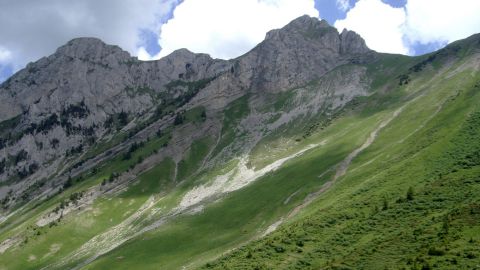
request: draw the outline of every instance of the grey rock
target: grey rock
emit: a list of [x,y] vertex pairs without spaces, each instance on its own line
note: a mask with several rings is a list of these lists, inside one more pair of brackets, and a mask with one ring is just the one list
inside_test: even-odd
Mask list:
[[278,92],[300,86],[323,75],[334,68],[347,63],[358,54],[363,54],[371,52],[366,46],[364,40],[354,32],[345,31],[340,35],[337,30],[326,22],[305,15],[296,19],[281,29],[273,30],[267,33],[265,40],[245,55],[238,58],[235,66],[239,66],[236,74],[245,83],[246,87],[258,91]]
[[[173,100],[184,100],[176,103],[176,112],[203,105],[212,118],[210,127],[197,128],[207,130],[215,137],[215,132],[220,132],[222,112],[232,101],[247,94],[251,94],[250,103],[262,106],[271,94],[297,89],[296,100],[310,99],[307,103],[298,102],[276,121],[270,124],[273,112],[263,113],[253,112],[240,127],[251,141],[235,148],[247,151],[265,134],[298,117],[323,110],[322,104],[329,104],[330,109],[340,107],[357,95],[365,95],[364,70],[358,67],[343,76],[351,79],[347,82],[336,82],[340,73],[327,76],[334,69],[345,64],[366,61],[375,57],[375,53],[367,48],[363,39],[356,33],[344,30],[341,34],[326,22],[307,16],[302,16],[282,28],[268,32],[264,41],[244,55],[231,60],[212,59],[208,54],[196,54],[182,48],[159,60],[142,62],[117,46],[108,45],[96,38],[78,38],[57,49],[54,54],[27,65],[0,86],[0,121],[5,127],[1,131],[0,159],[10,160],[0,175],[0,182],[18,178],[19,172],[29,171],[15,185],[0,187],[0,197],[10,188],[20,192],[39,179],[57,179],[55,183],[65,179],[69,171],[78,173],[91,168],[97,163],[112,156],[105,153],[71,170],[74,163],[80,161],[93,142],[106,141],[119,131],[108,126],[109,121],[121,113],[127,114],[129,123],[120,130],[127,133],[152,117],[157,107],[165,106]],[[138,133],[138,138],[133,138],[116,146],[114,153],[119,153],[135,140],[145,139],[156,131],[153,127],[171,125],[173,120],[171,116],[167,119],[157,119]],[[171,153],[177,162],[193,140],[205,132],[193,132],[195,136],[175,131],[178,147],[165,149],[165,153]],[[305,90],[304,85],[319,78],[320,82],[315,89]],[[18,162],[10,162],[23,150],[28,154]],[[224,151],[222,155],[228,155],[229,151]],[[9,128],[7,122],[13,123]]]

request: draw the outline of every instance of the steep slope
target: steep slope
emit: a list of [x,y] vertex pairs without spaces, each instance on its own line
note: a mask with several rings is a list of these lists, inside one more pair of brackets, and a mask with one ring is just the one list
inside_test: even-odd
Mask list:
[[[171,126],[175,116],[195,107],[211,112],[210,133],[217,133],[221,125],[218,114],[233,100],[250,93],[256,94],[259,103],[264,103],[268,93],[282,91],[303,85],[322,76],[328,71],[359,58],[368,58],[374,53],[366,48],[364,41],[351,31],[340,34],[324,21],[304,16],[295,20],[280,30],[275,30],[268,34],[264,42],[242,57],[229,61],[215,60],[204,54],[193,54],[183,48],[158,61],[140,62],[115,46],[106,45],[98,39],[88,38],[75,39],[58,49],[56,53],[29,65],[1,85],[0,98],[5,105],[1,107],[0,116],[2,123],[0,142],[2,166],[0,173],[2,182],[9,184],[0,189],[2,197],[10,190],[15,193],[7,207],[35,197],[41,192],[50,195],[59,190],[45,187],[45,183],[54,183],[54,187],[61,187],[69,177],[75,177],[127,148],[134,142],[138,143],[153,135],[158,127]],[[364,71],[360,69],[354,72],[352,85],[346,94],[329,91],[336,96],[344,95],[342,102],[332,101],[333,108],[343,105],[353,96],[365,94],[364,87],[357,87]],[[187,139],[182,145],[171,150],[177,163],[193,140]],[[319,99],[329,100],[317,94]],[[264,123],[249,123],[258,126]],[[249,143],[255,145],[255,139]]]
[[[207,54],[196,55],[186,50],[180,50],[161,60],[153,62],[140,62],[115,46],[106,45],[102,41],[91,38],[79,38],[71,41],[57,50],[53,55],[30,64],[1,85],[0,98],[2,102],[0,117],[2,124],[0,143],[2,149],[1,158],[4,165],[0,172],[2,182],[16,183],[11,189],[17,193],[17,197],[23,196],[29,199],[31,191],[25,192],[28,187],[41,179],[51,178],[58,173],[64,173],[65,169],[79,166],[85,161],[82,157],[88,149],[97,148],[101,141],[112,141],[112,135],[118,142],[127,138],[120,138],[119,133],[134,134],[146,126],[168,115],[189,101],[191,97],[228,66],[226,61],[211,59]],[[2,195],[6,193],[6,188],[2,188]]]
[[[336,181],[333,185],[328,182],[317,191],[306,197],[301,207],[305,209],[299,217],[294,215],[299,213],[295,209],[284,216],[290,218],[287,223],[268,236],[238,249],[218,260],[203,267],[207,269],[439,269],[473,269],[478,266],[480,251],[478,245],[480,229],[479,214],[480,196],[478,151],[480,82],[479,63],[480,36],[476,35],[466,40],[452,44],[440,51],[423,57],[403,75],[398,77],[400,86],[395,90],[403,93],[400,100],[391,92],[389,100],[397,100],[387,108],[388,114],[361,146],[340,162],[319,176],[327,181]],[[368,118],[373,111],[369,108],[359,116]],[[403,83],[408,75],[408,85]],[[318,199],[312,201],[312,194]]]
[[[374,268],[433,265],[447,267],[453,261],[466,268],[477,263],[478,251],[469,241],[475,243],[478,229],[477,141],[476,137],[480,48],[478,35],[421,58],[381,54],[369,50],[360,36],[348,31],[339,33],[323,21],[303,16],[281,29],[269,32],[263,42],[243,56],[228,61],[218,60],[180,50],[158,61],[140,62],[120,50],[93,39],[74,40],[49,57],[31,65],[43,68],[31,74],[24,69],[2,85],[1,95],[15,105],[1,114],[7,119],[21,112],[20,122],[2,121],[3,134],[21,131],[55,113],[74,127],[96,123],[94,141],[72,154],[48,147],[41,154],[54,153],[59,165],[45,165],[22,180],[5,178],[1,196],[5,211],[0,226],[0,266],[9,269],[121,269],[238,268],[333,268],[337,267]],[[42,133],[35,129],[17,141],[8,141],[2,151],[8,161],[14,150],[26,149],[28,154],[13,167],[5,164],[4,176],[31,163],[33,140],[58,138],[59,144],[77,147],[86,134],[65,135],[69,127],[60,123]],[[47,86],[57,81],[57,77],[68,82],[48,96]],[[42,101],[37,104],[28,101],[28,91],[37,93]],[[449,229],[438,234],[435,230],[445,220]],[[392,229],[397,222],[405,226]],[[33,79],[37,84],[24,84]]]

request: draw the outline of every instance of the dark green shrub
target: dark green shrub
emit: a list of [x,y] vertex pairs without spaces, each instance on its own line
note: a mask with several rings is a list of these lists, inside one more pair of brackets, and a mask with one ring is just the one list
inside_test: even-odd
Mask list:
[[409,188],[406,195],[406,199],[410,201],[414,199],[414,192],[412,187],[409,187]]
[[184,120],[184,116],[180,113],[177,113],[175,118],[174,120],[174,124],[175,126],[183,124]]
[[389,207],[388,201],[384,196],[382,203],[382,210],[387,210]]
[[428,255],[433,256],[441,256],[445,255],[445,251],[441,249],[433,247],[431,247],[428,251]]

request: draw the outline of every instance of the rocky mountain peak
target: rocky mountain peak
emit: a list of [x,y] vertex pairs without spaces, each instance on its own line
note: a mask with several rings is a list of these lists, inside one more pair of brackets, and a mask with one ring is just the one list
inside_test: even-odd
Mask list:
[[[168,55],[158,61],[161,63],[164,63],[171,68],[178,70],[173,73],[183,72],[187,72],[192,71],[193,66],[204,65],[208,63],[213,59],[207,54],[197,54],[192,52],[185,48],[181,48],[174,51]],[[168,67],[163,67],[166,68],[168,69]]]
[[169,54],[170,55],[164,56],[167,58],[191,58],[195,57],[196,54],[185,48],[182,48],[178,49]]
[[271,40],[275,42],[282,41],[286,39],[297,39],[297,43],[302,37],[307,42],[312,43],[317,43],[319,49],[330,49],[341,54],[360,54],[369,52],[370,50],[366,45],[364,39],[354,32],[344,29],[340,35],[336,28],[329,25],[327,21],[305,15],[292,21],[281,29],[273,30],[267,33],[266,40]]
[[309,29],[314,28],[318,30],[324,28],[328,29],[333,28],[333,27],[328,24],[328,22],[322,19],[320,20],[317,18],[306,15],[304,15],[295,19],[282,28],[284,31],[287,30],[298,30],[303,31]]
[[66,44],[58,48],[55,54],[57,56],[65,56],[77,59],[96,61],[114,57],[118,59],[122,59],[125,60],[131,58],[130,54],[127,52],[122,50],[119,46],[109,45],[97,38],[87,37],[82,37],[80,38],[76,38],[71,40]]
[[270,91],[276,91],[298,86],[321,76],[336,67],[347,63],[358,62],[358,57],[365,61],[371,58],[369,54],[370,50],[360,36],[354,32],[346,30],[341,34],[324,20],[304,15],[294,20],[282,28],[268,32],[264,41],[257,46],[244,56],[239,58],[240,65],[243,69],[242,73],[253,75],[247,79],[249,88]]
[[341,53],[360,54],[369,52],[370,50],[367,46],[363,38],[355,32],[354,31],[350,31],[346,29],[343,29],[342,33],[340,35],[341,45],[340,49]]
[[322,34],[330,32],[336,32],[336,29],[332,27],[324,20],[320,20],[317,18],[304,15],[292,21],[280,29],[275,29],[268,32],[265,40],[270,40],[281,39],[287,36],[294,36],[298,35],[315,37],[314,36],[315,33],[318,38]]

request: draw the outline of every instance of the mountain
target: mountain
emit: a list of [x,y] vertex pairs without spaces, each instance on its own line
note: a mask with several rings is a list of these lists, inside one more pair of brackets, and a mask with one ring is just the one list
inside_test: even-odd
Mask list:
[[177,269],[181,268],[250,269],[304,268],[311,269],[459,268],[472,269],[479,263],[480,219],[479,145],[480,35],[474,35],[428,55],[415,57],[378,53],[369,49],[358,34],[345,30],[341,33],[324,21],[302,15],[282,28],[268,32],[264,40],[249,52],[235,59],[223,60],[181,49],[157,61],[140,61],[121,49],[93,38],[77,38],[61,47],[52,55],[31,63],[0,85],[0,197],[2,208],[0,219],[0,269]]
[[[18,190],[16,198],[32,196],[30,191],[24,192],[32,180],[65,175],[77,175],[86,160],[84,154],[89,149],[98,148],[98,141],[112,141],[112,135],[119,130],[132,135],[156,121],[167,122],[179,111],[199,106],[206,110],[222,110],[233,100],[250,92],[276,92],[302,85],[349,61],[353,61],[363,53],[369,52],[363,40],[351,31],[340,34],[324,21],[313,20],[307,15],[293,21],[283,29],[271,31],[264,42],[242,57],[229,61],[215,60],[204,54],[194,54],[183,48],[158,61],[141,62],[116,46],[107,45],[98,39],[90,38],[75,39],[58,49],[53,55],[30,64],[2,84],[0,91],[3,104],[0,113],[0,119],[4,124],[0,145],[4,150],[0,158],[6,164],[1,171],[3,182],[16,183],[13,191]],[[192,141],[188,141],[185,147],[173,151],[184,151]],[[47,180],[59,182],[66,181],[64,176],[61,181]],[[9,187],[2,188],[4,194]]]

